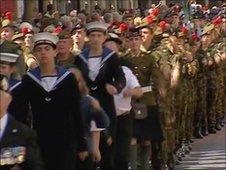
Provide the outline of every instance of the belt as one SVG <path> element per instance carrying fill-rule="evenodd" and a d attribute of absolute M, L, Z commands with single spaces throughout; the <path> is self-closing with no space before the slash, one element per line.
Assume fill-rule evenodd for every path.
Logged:
<path fill-rule="evenodd" d="M 127 111 L 117 116 L 118 117 L 126 116 L 126 115 L 130 114 L 130 111 Z"/>

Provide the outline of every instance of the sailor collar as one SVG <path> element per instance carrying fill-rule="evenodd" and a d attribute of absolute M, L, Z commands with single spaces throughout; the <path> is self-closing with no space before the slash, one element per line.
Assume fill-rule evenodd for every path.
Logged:
<path fill-rule="evenodd" d="M 57 85 L 67 77 L 71 72 L 61 67 L 56 67 L 57 73 L 57 79 L 52 88 L 50 91 L 55 89 Z M 39 67 L 36 68 L 27 72 L 27 75 L 42 87 L 43 87 L 44 90 L 44 88 L 42 83 L 41 72 Z"/>
<path fill-rule="evenodd" d="M 101 56 L 102 56 L 101 64 L 101 68 L 105 62 L 114 54 L 116 53 L 108 48 L 104 47 L 103 48 L 103 52 Z M 90 48 L 85 48 L 79 56 L 87 65 L 88 63 Z"/>
<path fill-rule="evenodd" d="M 21 81 L 17 80 L 15 80 L 13 84 L 10 85 L 9 91 L 12 92 L 15 88 L 21 84 Z M 9 85 L 11 83 L 9 80 Z"/>

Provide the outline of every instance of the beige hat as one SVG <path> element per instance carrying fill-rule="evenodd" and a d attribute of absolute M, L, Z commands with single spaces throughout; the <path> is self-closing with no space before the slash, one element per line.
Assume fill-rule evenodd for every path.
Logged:
<path fill-rule="evenodd" d="M 19 54 L 12 53 L 8 52 L 10 53 L 2 52 L 0 52 L 0 57 L 1 55 L 0 60 L 0 62 L 9 63 L 16 63 L 17 60 L 19 56 Z"/>
<path fill-rule="evenodd" d="M 40 32 L 42 33 L 38 33 L 33 36 L 34 46 L 34 47 L 41 44 L 49 44 L 55 48 L 56 48 L 56 45 L 59 40 L 59 38 L 57 36 L 47 32 Z"/>
<path fill-rule="evenodd" d="M 52 23 L 51 25 L 49 25 L 43 29 L 43 32 L 46 32 L 53 33 L 55 29 L 55 27 Z"/>
<path fill-rule="evenodd" d="M 106 32 L 109 26 L 109 25 L 103 22 L 97 21 L 93 22 L 91 22 L 87 24 L 86 25 L 87 32 L 89 35 L 90 32 L 97 31 L 102 32 Z"/>
<path fill-rule="evenodd" d="M 9 27 L 13 29 L 14 31 L 16 29 L 16 25 L 11 21 L 8 19 L 4 19 L 1 23 L 1 28 Z"/>
<path fill-rule="evenodd" d="M 19 27 L 20 29 L 27 28 L 31 30 L 33 29 L 33 26 L 28 22 L 22 22 Z"/>
<path fill-rule="evenodd" d="M 202 33 L 202 35 L 204 35 L 208 33 L 209 32 L 214 29 L 214 25 L 209 23 L 208 24 L 204 26 Z"/>

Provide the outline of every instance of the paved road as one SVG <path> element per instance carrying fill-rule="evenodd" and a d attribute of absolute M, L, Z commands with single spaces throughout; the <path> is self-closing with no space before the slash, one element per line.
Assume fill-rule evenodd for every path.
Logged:
<path fill-rule="evenodd" d="M 213 134 L 209 135 L 203 139 L 199 139 L 195 140 L 193 144 L 193 148 L 190 154 L 183 158 L 182 164 L 176 167 L 176 170 L 226 170 L 226 137 L 225 133 L 226 129 L 226 125 L 223 129 L 216 134 Z"/>

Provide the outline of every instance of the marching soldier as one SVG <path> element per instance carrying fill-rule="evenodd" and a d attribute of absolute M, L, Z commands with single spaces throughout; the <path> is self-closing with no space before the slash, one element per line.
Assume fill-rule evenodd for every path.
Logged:
<path fill-rule="evenodd" d="M 16 64 L 18 57 L 19 59 L 19 54 L 15 53 L 12 48 L 11 49 L 9 44 L 8 47 L 8 48 L 3 51 L 1 49 L 0 56 L 1 54 L 0 61 L 0 74 L 1 74 L 5 75 L 8 79 L 9 87 L 10 91 L 14 89 L 15 87 L 19 82 L 19 80 L 14 77 L 14 76 L 16 69 Z"/>
<path fill-rule="evenodd" d="M 216 85 L 217 80 L 217 76 L 214 64 L 213 55 L 214 43 L 213 41 L 215 37 L 213 37 L 213 33 L 214 25 L 212 24 L 207 24 L 204 28 L 202 35 L 204 40 L 204 41 L 203 45 L 207 48 L 209 48 L 206 51 L 206 55 L 208 64 L 207 75 L 207 107 L 208 125 L 208 129 L 209 133 L 216 133 L 218 128 L 216 125 L 216 106 L 215 104 L 217 100 L 217 83 Z"/>
<path fill-rule="evenodd" d="M 77 154 L 84 159 L 88 154 L 86 148 L 86 141 L 84 133 L 84 126 L 80 111 L 80 95 L 77 84 L 73 74 L 63 68 L 56 67 L 54 59 L 57 53 L 56 49 L 56 45 L 58 41 L 58 37 L 49 33 L 43 33 L 39 33 L 34 36 L 34 47 L 33 51 L 40 64 L 40 66 L 30 71 L 23 76 L 21 83 L 17 88 L 12 100 L 13 104 L 9 112 L 18 120 L 25 123 L 31 124 L 36 131 L 38 136 L 38 143 L 41 150 L 44 163 L 47 170 L 60 170 L 65 169 L 70 170 L 74 170 L 75 166 L 75 158 Z M 27 119 L 30 112 L 32 116 L 32 122 L 27 122 Z M 31 112 L 29 110 L 29 104 Z"/>
<path fill-rule="evenodd" d="M 165 95 L 165 82 L 162 78 L 162 74 L 160 72 L 154 57 L 149 50 L 150 49 L 145 49 L 142 45 L 142 41 L 141 36 L 139 30 L 135 28 L 131 28 L 125 38 L 129 39 L 129 44 L 131 51 L 123 57 L 132 63 L 132 70 L 137 77 L 141 85 L 144 95 L 137 101 L 135 101 L 135 105 L 132 107 L 135 113 L 134 132 L 134 136 L 131 142 L 131 163 L 132 169 L 137 169 L 136 145 L 137 141 L 141 144 L 141 168 L 146 170 L 149 167 L 148 162 L 150 154 L 150 144 L 152 148 L 152 157 L 151 155 L 152 165 L 153 169 L 159 169 L 162 165 L 160 156 L 161 152 L 161 144 L 163 140 L 162 131 L 160 123 L 160 112 L 157 100 L 158 97 Z M 137 114 L 139 115 L 139 110 L 136 109 L 136 103 L 144 106 L 141 112 L 141 116 L 136 116 Z"/>
<path fill-rule="evenodd" d="M 166 32 L 162 34 L 163 38 L 161 41 L 160 45 L 154 50 L 156 51 L 151 54 L 157 59 L 157 63 L 159 63 L 159 68 L 163 75 L 167 84 L 168 84 L 165 89 L 166 89 L 166 93 L 165 97 L 161 100 L 159 100 L 160 107 L 162 115 L 161 122 L 162 120 L 162 124 L 165 140 L 163 143 L 163 149 L 162 153 L 163 158 L 166 162 L 168 167 L 172 169 L 174 165 L 174 154 L 176 142 L 175 144 L 176 137 L 175 124 L 176 117 L 175 102 L 176 98 L 175 94 L 175 90 L 177 87 L 179 82 L 180 70 L 180 66 L 179 59 L 181 58 L 181 54 L 182 54 L 177 47 L 179 45 L 176 36 L 170 35 L 170 33 L 166 33 Z"/>
<path fill-rule="evenodd" d="M 33 40 L 32 42 L 33 38 L 34 32 L 33 26 L 30 23 L 26 22 L 22 22 L 24 23 L 21 23 L 19 27 L 21 32 L 22 33 L 24 37 L 23 42 L 24 40 L 24 45 L 22 47 L 23 52 L 24 60 L 26 64 L 27 69 L 30 70 L 28 69 L 33 69 L 37 67 L 39 65 L 37 60 L 32 53 L 33 45 Z"/>
<path fill-rule="evenodd" d="M 197 59 L 198 63 L 198 70 L 196 78 L 197 94 L 197 102 L 198 102 L 196 106 L 194 121 L 194 137 L 197 138 L 203 138 L 203 136 L 207 136 L 208 135 L 208 131 L 207 112 L 207 101 L 206 103 L 207 97 L 207 59 L 205 51 L 206 50 L 205 41 L 204 43 L 205 40 L 202 36 L 201 40 L 201 44 L 202 42 L 201 48 L 196 52 L 195 57 Z"/>
<path fill-rule="evenodd" d="M 18 170 L 44 170 L 44 165 L 42 161 L 40 151 L 38 146 L 36 142 L 36 133 L 31 129 L 15 120 L 11 115 L 7 113 L 7 109 L 12 99 L 9 93 L 9 87 L 7 77 L 1 74 L 0 75 L 0 100 L 1 98 L 0 107 L 0 140 L 1 144 L 0 157 L 0 170 L 12 170 L 10 169 Z"/>
<path fill-rule="evenodd" d="M 87 84 L 90 89 L 90 95 L 94 97 L 99 100 L 100 104 L 106 112 L 110 119 L 110 124 L 109 131 L 104 131 L 107 133 L 102 133 L 101 137 L 100 146 L 101 153 L 102 157 L 101 164 L 101 169 L 106 170 L 114 170 L 113 157 L 113 151 L 115 135 L 116 119 L 116 115 L 114 103 L 113 99 L 113 95 L 119 93 L 124 87 L 126 82 L 123 71 L 120 65 L 119 58 L 115 52 L 103 46 L 104 41 L 105 43 L 106 37 L 107 25 L 101 22 L 92 22 L 86 25 L 87 35 L 89 39 L 90 43 L 89 47 L 84 49 L 75 59 L 75 64 L 80 70 Z"/>
<path fill-rule="evenodd" d="M 4 50 L 9 48 L 8 46 L 10 43 L 10 48 L 14 49 L 12 50 L 14 51 L 20 55 L 20 56 L 16 65 L 16 77 L 20 79 L 25 72 L 25 65 L 24 60 L 22 55 L 22 51 L 20 45 L 17 44 L 12 41 L 15 33 L 17 29 L 17 27 L 13 24 L 11 20 L 7 19 L 6 19 L 2 21 L 1 26 L 1 34 L 0 47 L 1 51 L 5 51 Z"/>
<path fill-rule="evenodd" d="M 59 38 L 59 42 L 57 44 L 58 53 L 56 57 L 56 63 L 58 66 L 67 67 L 71 65 L 73 65 L 74 61 L 75 58 L 73 53 L 71 51 L 73 43 L 70 32 L 65 29 L 61 32 L 60 32 L 58 36 Z"/>
<path fill-rule="evenodd" d="M 73 28 L 71 31 L 71 35 L 73 40 L 73 44 L 72 53 L 75 55 L 79 55 L 83 49 L 87 47 L 87 43 L 86 30 L 85 25 L 81 24 L 82 23 L 77 23 Z"/>

